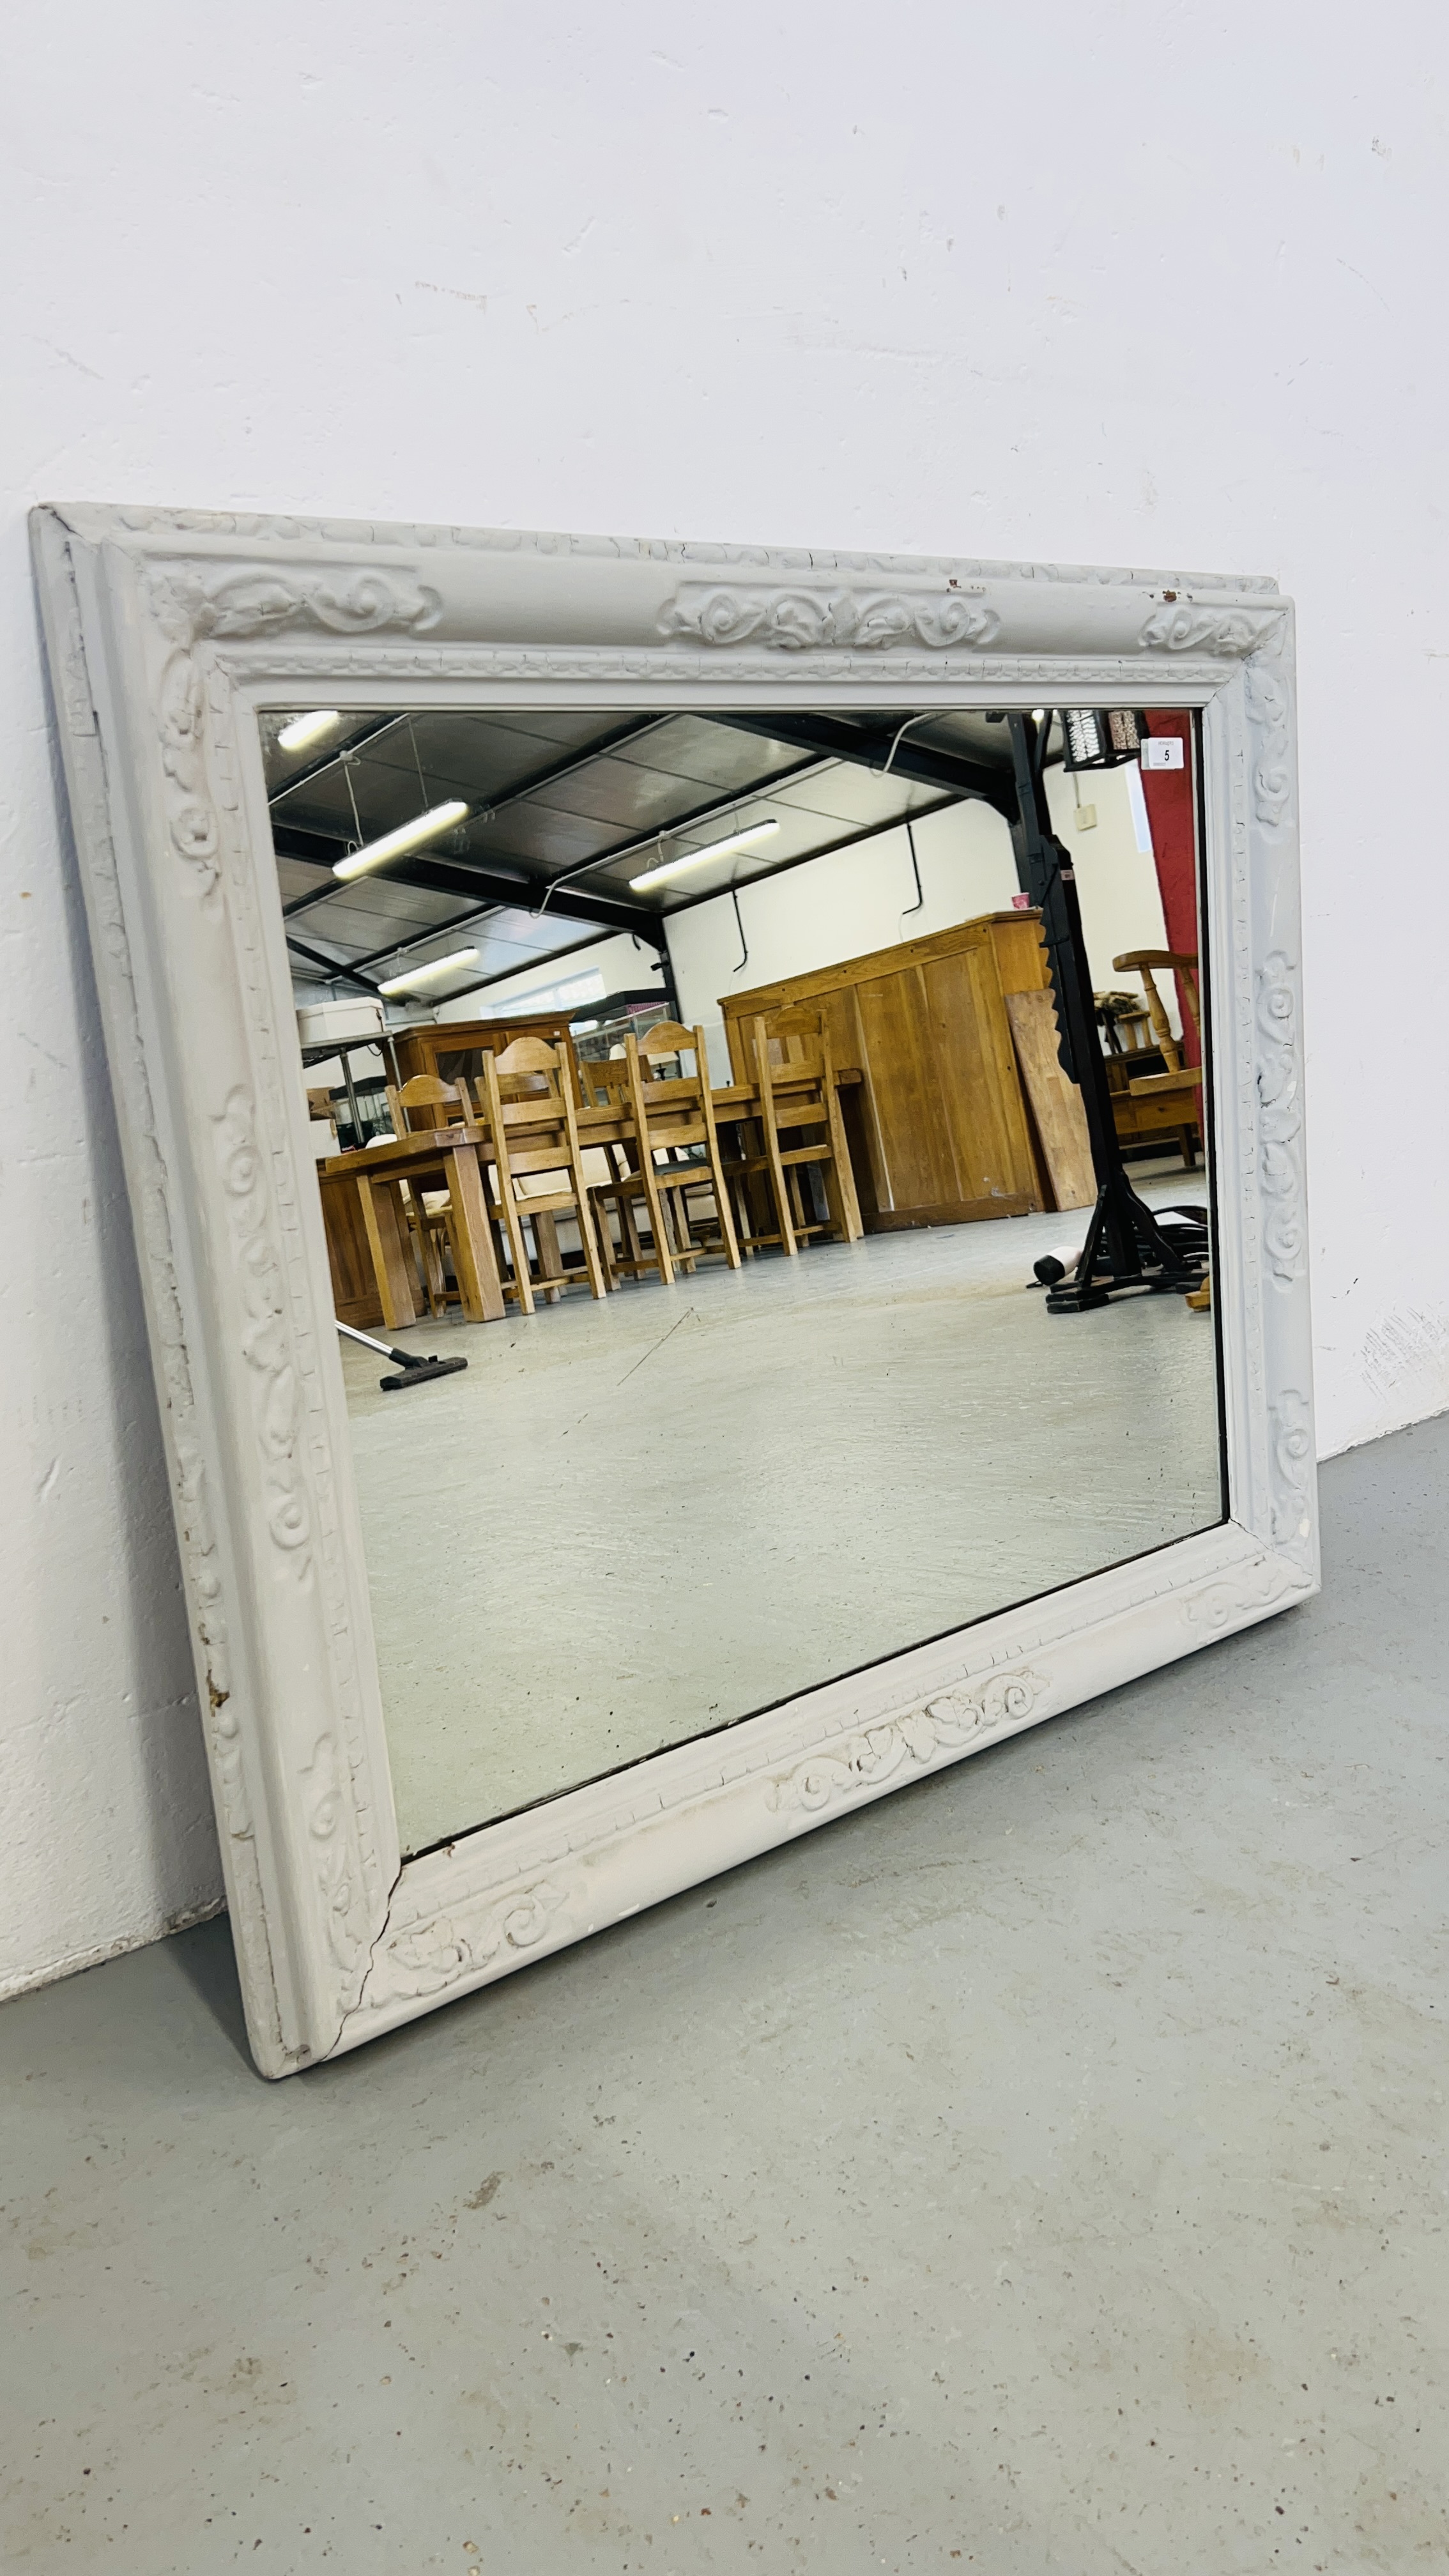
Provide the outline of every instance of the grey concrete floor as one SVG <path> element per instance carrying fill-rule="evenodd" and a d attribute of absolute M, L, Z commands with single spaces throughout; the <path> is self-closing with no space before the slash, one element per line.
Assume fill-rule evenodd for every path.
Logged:
<path fill-rule="evenodd" d="M 1222 1514 L 1213 1329 L 1176 1299 L 1134 1300 L 1064 1323 L 1026 1283 L 1039 1253 L 1083 1234 L 1086 1217 L 1053 1215 L 876 1237 L 748 1262 L 738 1275 L 713 1262 L 668 1290 L 646 1280 L 598 1302 L 583 1293 L 500 1325 L 426 1324 L 401 1337 L 409 1346 L 467 1355 L 468 1372 L 397 1395 L 378 1392 L 378 1362 L 349 1344 L 343 1358 L 402 1848 L 412 1851 L 1214 1521 Z M 1158 1203 L 1204 1190 L 1178 1166 L 1139 1182 Z"/>
<path fill-rule="evenodd" d="M 1449 1418 L 1328 1466 L 1324 1598 L 923 1783 L 332 2065 L 269 2088 L 245 2064 L 225 1924 L 210 1925 L 8 2005 L 0 2015 L 7 2257 L 0 2563 L 25 2575 L 84 2566 L 134 2576 L 345 2567 L 356 2576 L 814 2570 L 1093 2576 L 1438 2570 L 1449 2561 L 1446 1932 Z"/>

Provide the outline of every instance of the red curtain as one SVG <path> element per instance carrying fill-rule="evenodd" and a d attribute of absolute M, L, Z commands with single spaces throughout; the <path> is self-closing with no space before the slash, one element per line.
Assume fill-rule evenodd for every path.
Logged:
<path fill-rule="evenodd" d="M 1149 711 L 1145 717 L 1149 736 L 1181 738 L 1185 744 L 1182 770 L 1141 770 L 1141 782 L 1148 816 L 1169 950 L 1196 955 L 1199 948 L 1195 808 L 1191 714 L 1184 712 Z M 1183 1032 L 1184 1063 L 1195 1066 L 1201 1062 L 1201 1049 L 1190 1010 L 1183 1001 L 1179 978 L 1179 1016 Z"/>

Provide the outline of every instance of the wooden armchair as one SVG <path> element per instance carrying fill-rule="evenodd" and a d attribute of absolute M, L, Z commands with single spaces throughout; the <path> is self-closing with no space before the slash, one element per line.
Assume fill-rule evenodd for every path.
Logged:
<path fill-rule="evenodd" d="M 1145 991 L 1153 1038 L 1170 1073 L 1183 1070 L 1180 1050 L 1154 978 L 1154 970 L 1176 972 L 1179 992 L 1199 1040 L 1201 1033 L 1197 954 L 1162 951 L 1139 951 L 1127 953 L 1113 959 L 1114 972 L 1135 972 L 1140 975 Z"/>
<path fill-rule="evenodd" d="M 1143 982 L 1154 1043 L 1163 1056 L 1166 1072 L 1129 1079 L 1125 1090 L 1114 1093 L 1114 1116 L 1119 1137 L 1123 1142 L 1162 1132 L 1170 1137 L 1175 1131 L 1185 1166 L 1194 1167 L 1201 1124 L 1202 1067 L 1186 1067 L 1154 977 L 1154 970 L 1175 972 L 1184 1008 L 1200 1040 L 1199 959 L 1194 953 L 1155 951 L 1133 951 L 1113 959 L 1114 972 L 1137 972 Z"/>

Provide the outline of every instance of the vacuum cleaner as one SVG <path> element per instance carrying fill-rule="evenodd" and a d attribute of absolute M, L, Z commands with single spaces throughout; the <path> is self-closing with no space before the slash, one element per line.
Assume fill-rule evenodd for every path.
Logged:
<path fill-rule="evenodd" d="M 383 1344 L 369 1335 L 346 1325 L 334 1318 L 338 1332 L 395 1364 L 395 1373 L 382 1376 L 378 1382 L 383 1391 L 394 1391 L 415 1385 L 425 1380 L 461 1371 L 468 1366 L 465 1357 L 422 1357 Z"/>

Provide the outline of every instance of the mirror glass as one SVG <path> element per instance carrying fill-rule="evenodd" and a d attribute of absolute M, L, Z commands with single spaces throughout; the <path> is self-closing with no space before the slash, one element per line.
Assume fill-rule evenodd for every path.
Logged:
<path fill-rule="evenodd" d="M 278 707 L 259 726 L 347 1401 L 402 1848 L 411 1854 L 1222 1519 L 1225 1505 L 1211 1266 L 1197 720 L 1185 710 L 635 710 L 515 706 L 413 711 Z"/>

